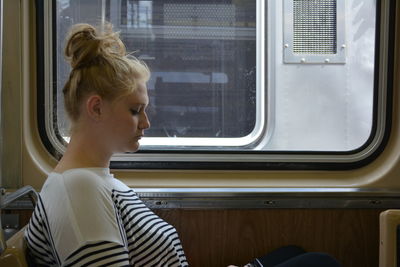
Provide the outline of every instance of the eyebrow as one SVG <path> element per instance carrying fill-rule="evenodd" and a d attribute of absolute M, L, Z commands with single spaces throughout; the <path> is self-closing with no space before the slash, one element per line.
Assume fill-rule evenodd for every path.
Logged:
<path fill-rule="evenodd" d="M 149 102 L 145 103 L 141 102 L 137 102 L 133 103 L 129 103 L 129 105 L 136 105 L 141 106 L 148 107 L 150 103 Z"/>

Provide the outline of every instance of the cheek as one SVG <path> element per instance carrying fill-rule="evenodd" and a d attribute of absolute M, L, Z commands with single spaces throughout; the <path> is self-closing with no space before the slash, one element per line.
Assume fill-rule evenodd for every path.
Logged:
<path fill-rule="evenodd" d="M 120 124 L 122 129 L 128 132 L 126 133 L 128 134 L 132 134 L 132 132 L 136 130 L 138 125 L 138 119 L 134 116 L 130 116 L 125 118 L 124 119 Z"/>
<path fill-rule="evenodd" d="M 127 121 L 121 118 L 116 117 L 110 122 L 108 131 L 109 130 L 111 135 L 118 139 L 118 137 L 120 137 L 128 132 L 128 130 Z"/>
<path fill-rule="evenodd" d="M 119 114 L 119 116 L 115 116 L 110 120 L 109 129 L 108 129 L 115 138 L 121 137 L 123 136 L 130 137 L 135 134 L 135 132 L 138 126 L 138 122 L 139 120 L 137 116 L 133 116 L 129 113 L 130 114 Z"/>
<path fill-rule="evenodd" d="M 139 119 L 137 116 L 133 116 L 132 118 L 131 116 L 130 122 L 132 127 L 134 127 L 136 129 L 138 127 Z"/>

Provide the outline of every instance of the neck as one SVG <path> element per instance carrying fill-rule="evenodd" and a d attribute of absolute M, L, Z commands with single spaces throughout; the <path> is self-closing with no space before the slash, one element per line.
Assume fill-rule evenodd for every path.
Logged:
<path fill-rule="evenodd" d="M 78 168 L 95 167 L 108 168 L 112 154 L 110 151 L 109 151 L 101 144 L 96 143 L 96 138 L 89 137 L 83 134 L 72 134 L 70 141 L 68 145 L 67 149 L 62 158 L 59 162 L 55 170 L 61 172 L 67 170 L 67 169 Z"/>

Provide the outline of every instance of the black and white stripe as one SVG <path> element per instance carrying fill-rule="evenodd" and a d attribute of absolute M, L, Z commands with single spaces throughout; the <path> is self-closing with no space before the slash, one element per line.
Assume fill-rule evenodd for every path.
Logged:
<path fill-rule="evenodd" d="M 156 215 L 144 205 L 133 190 L 123 191 L 112 190 L 112 196 L 113 200 L 119 210 L 128 240 L 128 249 L 131 263 L 135 266 L 188 266 L 188 264 L 175 228 L 168 224 Z"/>
<path fill-rule="evenodd" d="M 102 240 L 88 241 L 73 252 L 63 262 L 59 256 L 53 241 L 45 208 L 40 197 L 25 233 L 29 252 L 35 260 L 36 264 L 47 266 L 169 266 L 173 267 L 188 266 L 188 264 L 175 228 L 164 221 L 147 208 L 133 190 L 123 191 L 112 190 L 111 194 L 111 198 L 114 203 L 116 221 L 118 225 L 123 244 Z"/>
<path fill-rule="evenodd" d="M 54 248 L 50 231 L 48 231 L 49 228 L 47 222 L 46 215 L 41 197 L 39 196 L 38 202 L 33 213 L 28 226 L 25 232 L 25 237 L 27 241 L 27 245 L 29 252 L 36 260 L 38 264 L 46 265 L 49 266 L 60 265 L 60 262 L 56 253 L 54 253 Z"/>
<path fill-rule="evenodd" d="M 112 242 L 106 241 L 102 241 L 98 242 L 90 242 L 77 250 L 70 255 L 65 261 L 63 266 L 67 267 L 76 266 L 130 266 L 129 262 L 128 253 L 124 246 Z"/>

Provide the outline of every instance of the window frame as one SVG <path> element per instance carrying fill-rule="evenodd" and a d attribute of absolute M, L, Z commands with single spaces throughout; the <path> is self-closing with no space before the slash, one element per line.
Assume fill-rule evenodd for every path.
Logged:
<path fill-rule="evenodd" d="M 396 1 L 390 0 L 377 1 L 375 52 L 376 51 L 374 74 L 373 120 L 371 134 L 365 144 L 359 148 L 351 151 L 336 152 L 328 151 L 224 151 L 208 151 L 204 149 L 198 149 L 190 151 L 152 150 L 140 150 L 134 154 L 120 154 L 113 157 L 110 168 L 119 169 L 200 169 L 223 170 L 342 170 L 359 168 L 368 164 L 378 157 L 385 147 L 390 135 L 392 116 L 393 77 L 394 59 L 388 55 L 394 55 L 394 25 Z M 52 115 L 45 108 L 51 107 L 51 103 L 56 96 L 47 92 L 53 92 L 56 85 L 56 64 L 52 61 L 56 59 L 56 51 L 52 49 L 56 46 L 56 39 L 51 37 L 55 35 L 55 10 L 55 5 L 51 5 L 52 1 L 42 0 L 36 0 L 37 65 L 37 101 L 38 127 L 41 140 L 48 151 L 56 158 L 60 158 L 65 148 L 65 143 L 57 130 L 57 121 L 49 122 L 48 118 Z M 268 27 L 264 27 L 266 37 L 267 35 Z"/>

